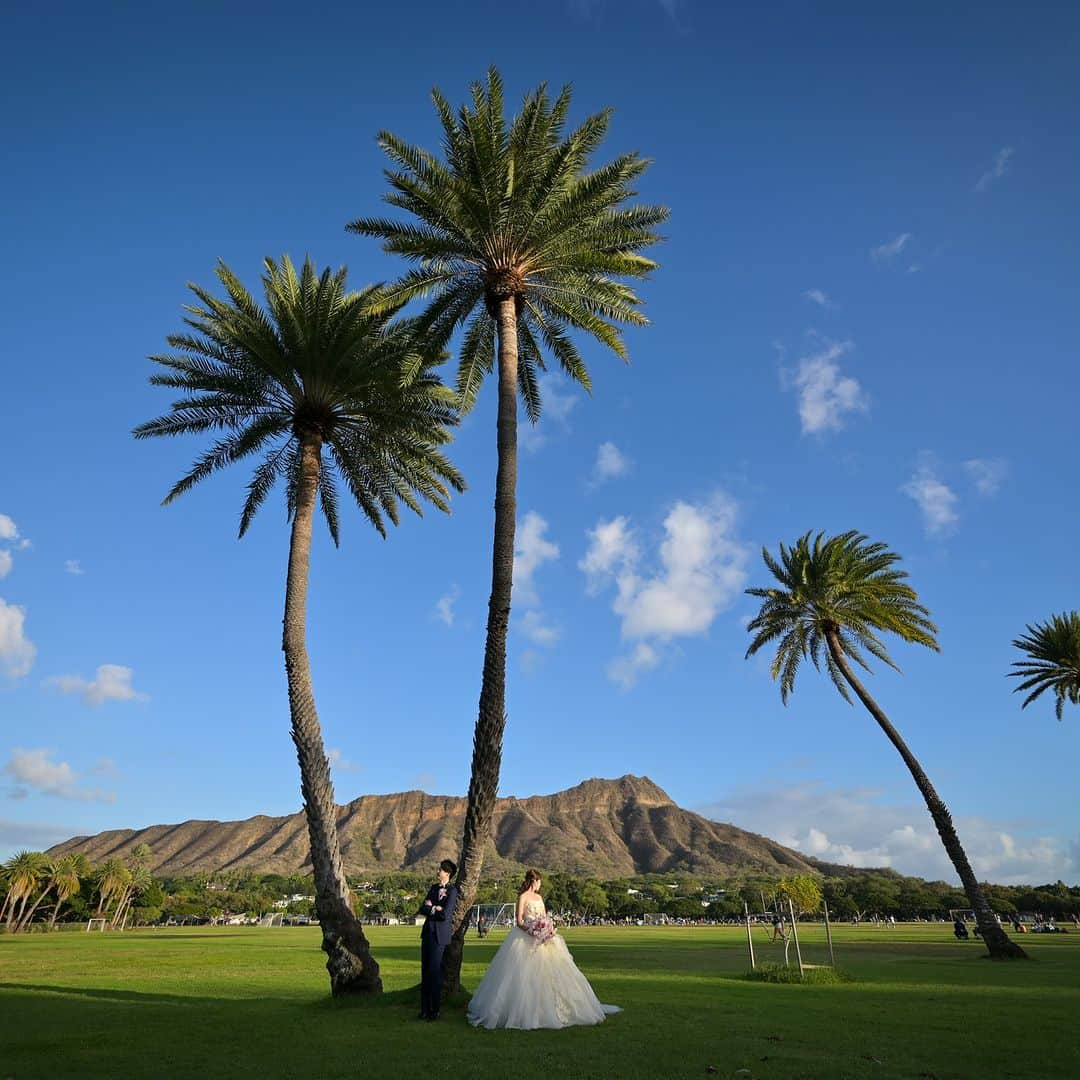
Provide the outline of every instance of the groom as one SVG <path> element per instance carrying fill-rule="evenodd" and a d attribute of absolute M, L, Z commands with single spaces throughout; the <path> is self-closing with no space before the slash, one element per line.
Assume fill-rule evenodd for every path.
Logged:
<path fill-rule="evenodd" d="M 450 882 L 457 869 L 456 863 L 445 858 L 440 865 L 437 883 L 431 887 L 417 914 L 425 917 L 421 935 L 421 956 L 422 970 L 420 1019 L 432 1021 L 439 1019 L 442 986 L 442 962 L 444 951 L 451 941 L 453 915 L 458 899 L 458 888 Z"/>

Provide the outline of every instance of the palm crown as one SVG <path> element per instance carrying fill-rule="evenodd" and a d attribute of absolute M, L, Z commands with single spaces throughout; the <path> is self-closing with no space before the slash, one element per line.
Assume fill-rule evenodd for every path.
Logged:
<path fill-rule="evenodd" d="M 842 673 L 827 648 L 830 634 L 844 655 L 869 671 L 862 649 L 896 669 L 877 632 L 893 632 L 907 641 L 937 650 L 936 628 L 914 590 L 903 581 L 908 574 L 893 567 L 900 557 L 881 543 L 871 543 L 866 536 L 854 531 L 831 537 L 804 535 L 791 547 L 780 544 L 779 560 L 763 549 L 763 558 L 779 586 L 745 590 L 764 601 L 758 614 L 747 626 L 755 636 L 746 654 L 749 658 L 768 643 L 778 641 L 771 672 L 774 679 L 779 678 L 782 698 L 786 704 L 801 662 L 808 656 L 819 670 L 823 656 L 828 673 L 845 700 L 851 701 Z"/>
<path fill-rule="evenodd" d="M 226 432 L 169 491 L 166 504 L 220 468 L 257 453 L 263 456 L 250 482 L 240 521 L 241 537 L 277 479 L 285 478 L 289 516 L 293 513 L 300 470 L 300 442 L 307 437 L 326 447 L 332 468 L 323 468 L 319 485 L 321 506 L 335 544 L 339 539 L 336 473 L 379 534 L 385 535 L 385 518 L 398 523 L 398 502 L 421 514 L 419 496 L 446 511 L 448 487 L 464 490 L 460 474 L 437 448 L 450 440 L 449 428 L 457 422 L 453 393 L 441 384 L 432 370 L 444 357 L 414 336 L 412 322 L 389 323 L 393 311 L 371 312 L 374 287 L 360 292 L 346 292 L 346 269 L 318 274 L 307 259 L 299 276 L 287 256 L 279 263 L 267 258 L 262 280 L 268 310 L 261 308 L 223 261 L 216 270 L 228 299 L 219 299 L 197 285 L 189 286 L 200 303 L 188 306 L 186 322 L 193 332 L 169 336 L 168 343 L 179 352 L 150 358 L 169 370 L 152 376 L 150 382 L 184 391 L 186 396 L 173 403 L 171 412 L 134 429 L 136 438 L 213 431 Z"/>
<path fill-rule="evenodd" d="M 1014 692 L 1030 691 L 1022 704 L 1022 709 L 1048 690 L 1054 691 L 1056 718 L 1062 720 L 1065 701 L 1080 705 L 1080 613 L 1073 611 L 1052 616 L 1047 622 L 1026 626 L 1027 634 L 1013 641 L 1014 646 L 1027 654 L 1027 659 L 1015 662 L 1010 676 L 1024 680 L 1014 688 Z"/>
<path fill-rule="evenodd" d="M 490 69 L 486 84 L 472 86 L 472 103 L 455 112 L 437 89 L 432 95 L 443 129 L 444 161 L 384 130 L 378 140 L 396 167 L 385 173 L 392 188 L 385 201 L 412 214 L 416 222 L 364 217 L 348 225 L 350 231 L 384 239 L 384 249 L 418 264 L 398 283 L 384 291 L 383 301 L 394 306 L 425 295 L 433 297 L 419 321 L 435 343 L 444 346 L 456 328 L 467 323 L 456 384 L 464 408 L 471 408 L 484 375 L 492 370 L 498 301 L 514 298 L 520 347 L 518 386 L 530 419 L 537 420 L 541 406 L 537 379 L 545 346 L 567 374 L 589 389 L 589 376 L 568 328 L 586 331 L 625 359 L 627 355 L 618 324 L 645 325 L 638 296 L 619 278 L 643 278 L 657 265 L 639 252 L 660 239 L 653 230 L 669 214 L 664 207 L 622 205 L 635 194 L 631 187 L 650 162 L 632 151 L 591 172 L 586 163 L 608 129 L 610 110 L 590 116 L 567 136 L 563 134 L 570 101 L 569 86 L 552 102 L 543 85 L 525 99 L 521 112 L 508 126 L 503 113 L 503 86 L 497 71 Z"/>

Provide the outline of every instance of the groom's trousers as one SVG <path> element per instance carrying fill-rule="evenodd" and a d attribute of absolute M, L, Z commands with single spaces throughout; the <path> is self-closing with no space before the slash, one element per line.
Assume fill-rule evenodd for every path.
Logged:
<path fill-rule="evenodd" d="M 439 943 L 434 933 L 424 932 L 421 939 L 422 980 L 421 985 L 421 1012 L 426 1015 L 436 1016 L 440 1010 L 442 986 L 442 961 L 446 946 Z"/>

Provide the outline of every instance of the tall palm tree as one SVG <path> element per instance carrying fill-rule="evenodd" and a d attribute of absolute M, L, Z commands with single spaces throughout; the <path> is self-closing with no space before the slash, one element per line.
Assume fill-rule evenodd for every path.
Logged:
<path fill-rule="evenodd" d="M 406 257 L 415 267 L 382 295 L 389 305 L 431 297 L 417 323 L 435 346 L 444 346 L 458 328 L 464 327 L 456 384 L 463 409 L 472 408 L 484 376 L 498 367 L 497 464 L 492 572 L 482 679 L 458 880 L 460 893 L 453 942 L 445 955 L 446 993 L 457 990 L 466 919 L 479 879 L 498 788 L 505 717 L 505 674 L 515 537 L 517 461 L 517 394 L 521 395 L 528 418 L 535 424 L 542 410 L 538 379 L 546 350 L 569 376 L 589 390 L 589 373 L 569 331 L 581 329 L 624 360 L 628 357 L 618 324 L 645 325 L 639 299 L 623 279 L 644 279 L 657 264 L 639 253 L 659 239 L 653 229 L 668 217 L 664 207 L 626 205 L 649 162 L 633 151 L 589 172 L 589 160 L 608 130 L 610 109 L 591 116 L 567 134 L 568 86 L 552 101 L 543 85 L 525 97 L 520 113 L 508 123 L 504 114 L 502 80 L 493 67 L 485 83 L 471 86 L 472 102 L 455 111 L 437 89 L 431 94 L 443 131 L 443 159 L 384 130 L 378 140 L 394 166 L 386 173 L 391 190 L 385 200 L 414 219 L 360 218 L 347 229 L 383 240 L 383 250 Z"/>
<path fill-rule="evenodd" d="M 440 450 L 457 420 L 453 393 L 433 373 L 442 352 L 419 343 L 409 323 L 389 323 L 393 311 L 371 312 L 372 290 L 346 292 L 346 269 L 318 274 L 309 260 L 298 275 L 287 257 L 279 264 L 267 259 L 262 280 L 267 309 L 260 307 L 229 268 L 219 263 L 217 275 L 228 296 L 220 300 L 198 286 L 190 286 L 198 301 L 185 320 L 193 332 L 168 338 L 176 353 L 152 358 L 168 370 L 150 381 L 184 392 L 169 414 L 135 429 L 137 438 L 223 430 L 227 432 L 168 493 L 166 504 L 223 466 L 260 452 L 240 519 L 241 537 L 277 479 L 283 477 L 292 525 L 286 583 L 283 640 L 293 738 L 298 758 L 316 888 L 316 902 L 333 995 L 381 990 L 379 971 L 354 910 L 341 859 L 331 775 L 315 705 L 306 640 L 306 602 L 313 520 L 317 498 L 335 544 L 339 542 L 338 478 L 371 524 L 385 538 L 387 520 L 398 524 L 400 503 L 421 515 L 423 499 L 448 512 L 449 489 L 464 490 L 464 480 Z"/>
<path fill-rule="evenodd" d="M 5 903 L 7 932 L 15 932 L 21 922 L 30 898 L 48 875 L 48 860 L 44 853 L 24 850 L 9 859 L 5 865 L 5 875 L 8 886 L 8 892 Z"/>
<path fill-rule="evenodd" d="M 1010 940 L 996 920 L 972 870 L 947 809 L 911 750 L 857 677 L 849 660 L 870 671 L 862 649 L 895 669 L 896 666 L 876 632 L 892 632 L 905 641 L 939 651 L 935 627 L 916 593 L 904 580 L 908 575 L 894 566 L 901 558 L 881 543 L 871 543 L 866 536 L 854 531 L 831 537 L 803 535 L 790 548 L 780 545 L 779 560 L 763 549 L 764 561 L 778 583 L 773 587 L 748 589 L 747 593 L 762 600 L 760 611 L 747 627 L 754 636 L 746 655 L 752 656 L 769 643 L 777 642 L 771 677 L 779 679 L 782 699 L 786 705 L 801 663 L 809 657 L 819 671 L 822 663 L 842 697 L 852 705 L 849 690 L 853 691 L 900 754 L 919 789 L 973 909 L 980 932 L 992 959 L 1027 957 L 1023 950 Z"/>
<path fill-rule="evenodd" d="M 1020 707 L 1025 708 L 1047 690 L 1054 690 L 1056 718 L 1062 721 L 1065 702 L 1080 704 L 1080 613 L 1073 611 L 1052 616 L 1047 622 L 1026 626 L 1027 634 L 1015 640 L 1011 644 L 1026 654 L 1027 659 L 1011 664 L 1015 670 L 1008 675 L 1024 680 L 1014 688 L 1014 692 L 1030 691 Z"/>
<path fill-rule="evenodd" d="M 57 896 L 57 902 L 53 909 L 49 924 L 50 931 L 54 926 L 60 910 L 64 904 L 80 891 L 83 881 L 91 874 L 91 866 L 87 857 L 82 853 L 69 853 L 62 856 L 56 863 L 54 868 Z"/>

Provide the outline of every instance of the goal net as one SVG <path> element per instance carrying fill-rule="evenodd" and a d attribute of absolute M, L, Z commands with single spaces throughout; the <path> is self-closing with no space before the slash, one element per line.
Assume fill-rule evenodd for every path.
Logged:
<path fill-rule="evenodd" d="M 508 928 L 513 925 L 515 914 L 515 905 L 505 903 L 501 904 L 484 904 L 475 906 L 470 917 L 470 926 L 476 930 L 480 936 L 495 928 Z"/>
<path fill-rule="evenodd" d="M 89 918 L 87 922 L 86 931 L 89 932 L 95 929 L 102 932 L 106 930 L 107 919 L 102 917 L 103 918 Z"/>

